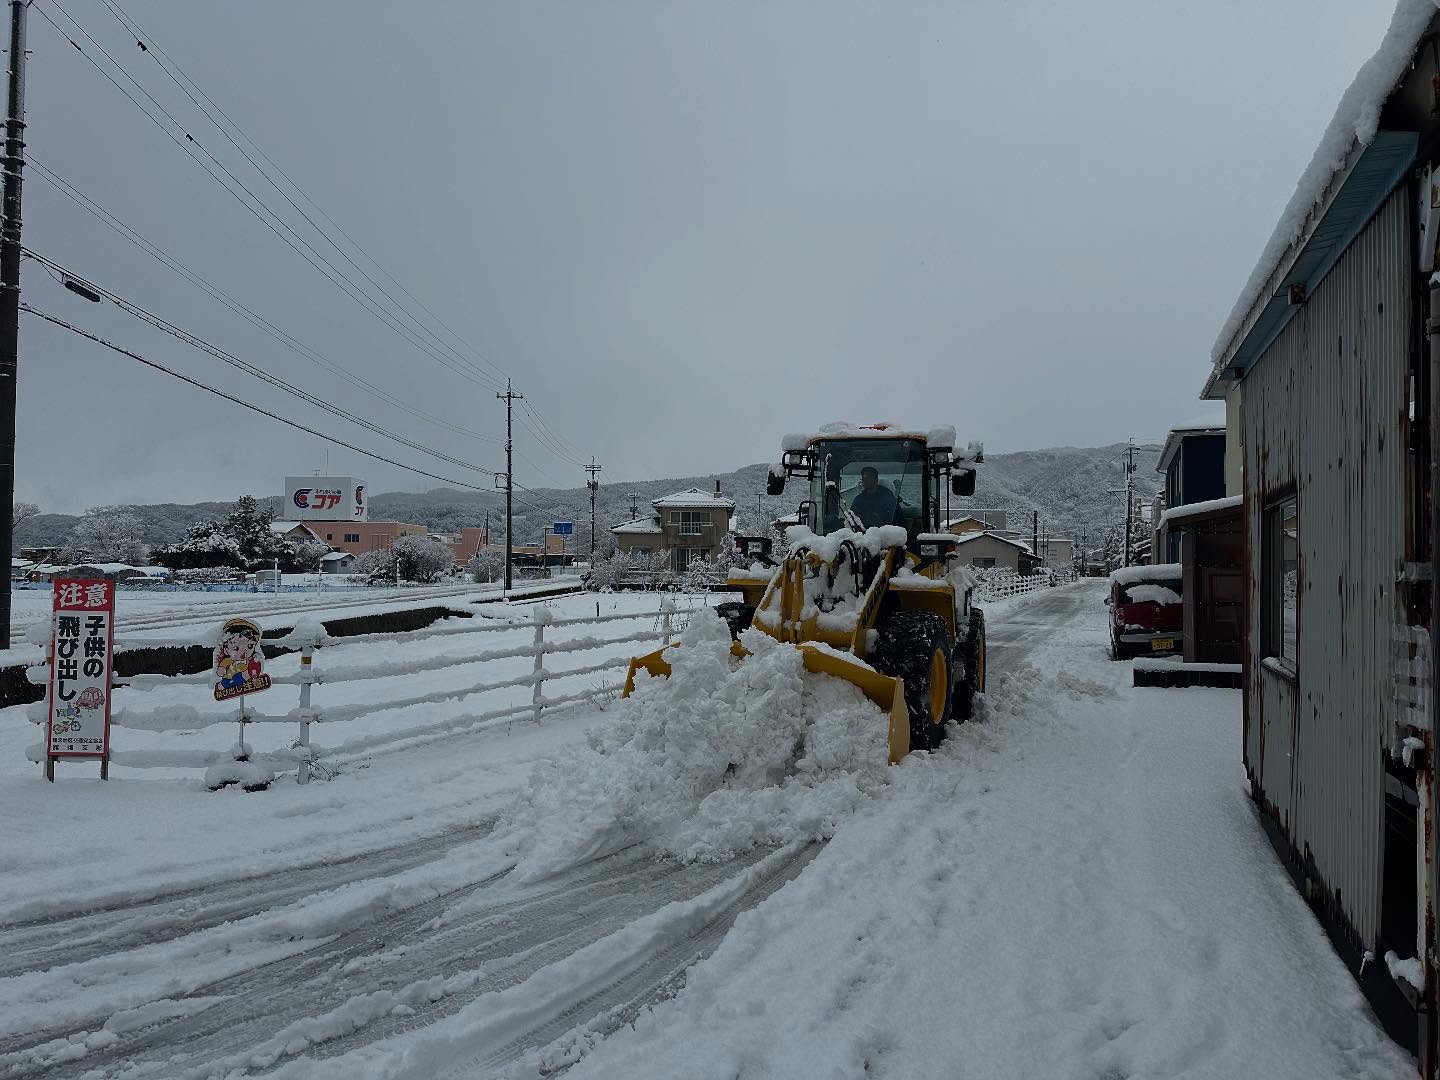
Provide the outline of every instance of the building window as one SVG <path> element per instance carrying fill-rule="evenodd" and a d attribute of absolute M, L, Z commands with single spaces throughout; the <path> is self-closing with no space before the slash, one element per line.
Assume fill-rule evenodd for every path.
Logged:
<path fill-rule="evenodd" d="M 1263 523 L 1263 537 L 1265 568 L 1263 583 L 1263 598 L 1265 655 L 1282 660 L 1291 667 L 1295 667 L 1298 636 L 1298 604 L 1299 580 L 1297 499 L 1293 494 L 1265 508 Z"/>
<path fill-rule="evenodd" d="M 333 533 L 326 533 L 326 541 L 333 541 Z"/>
<path fill-rule="evenodd" d="M 972 565 L 979 568 L 994 568 L 996 564 L 996 559 L 992 557 L 977 557 L 972 560 Z"/>
<path fill-rule="evenodd" d="M 678 573 L 685 573 L 692 562 L 708 557 L 708 549 L 692 548 L 675 548 L 672 553 L 672 569 Z"/>
<path fill-rule="evenodd" d="M 689 536 L 702 535 L 712 524 L 709 513 L 701 511 L 670 511 L 670 525 L 678 531 L 680 535 Z"/>
<path fill-rule="evenodd" d="M 352 543 L 359 543 L 361 538 L 359 533 L 345 533 L 343 542 Z"/>

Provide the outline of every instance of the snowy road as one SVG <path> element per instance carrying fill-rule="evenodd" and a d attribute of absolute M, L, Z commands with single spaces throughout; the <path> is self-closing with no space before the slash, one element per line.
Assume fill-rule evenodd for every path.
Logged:
<path fill-rule="evenodd" d="M 454 805 L 447 831 L 321 862 L 95 904 L 80 901 L 0 926 L 0 1077 L 277 1076 L 299 1078 L 580 1077 L 944 1077 L 1127 1080 L 1178 1077 L 1408 1077 L 1414 1064 L 1376 1029 L 1351 981 L 1269 850 L 1240 784 L 1238 696 L 1229 691 L 1133 689 L 1128 665 L 1106 660 L 1101 587 L 1090 582 L 998 604 L 989 614 L 990 684 L 984 722 L 960 727 L 936 755 L 913 757 L 859 790 L 815 787 L 796 840 L 748 847 L 729 861 L 678 864 L 626 839 L 627 829 L 588 823 L 632 802 L 628 829 L 665 790 L 639 788 L 624 770 L 517 804 L 542 830 L 509 833 L 497 797 Z M 333 787 L 334 814 L 348 816 L 367 790 L 391 799 L 417 777 L 462 794 L 467 777 L 436 772 L 437 748 L 389 758 Z M 680 840 L 781 817 L 776 788 L 716 793 L 728 800 Z M 481 754 L 577 756 L 578 729 L 559 725 L 474 744 Z M 313 789 L 270 792 L 282 818 L 328 808 Z M 562 853 L 555 872 L 520 872 L 526 846 Z M 538 781 L 501 768 L 495 781 L 535 788 Z M 821 829 L 829 843 L 806 842 L 804 830 Z"/>
<path fill-rule="evenodd" d="M 69 1027 L 0 1040 L 0 1076 L 150 1075 L 173 1076 L 237 1075 L 266 1068 L 306 1049 L 312 1057 L 331 1057 L 384 1037 L 424 1027 L 483 995 L 516 987 L 546 968 L 662 909 L 744 877 L 763 852 L 728 864 L 681 868 L 632 850 L 605 858 L 537 886 L 508 888 L 501 873 L 330 937 L 304 952 L 211 982 L 194 992 L 134 1011 L 134 1025 L 114 1022 L 84 1057 L 66 1063 L 63 1046 L 86 1029 Z M 544 1045 L 598 1014 L 630 1017 L 668 991 L 690 965 L 714 949 L 740 910 L 759 902 L 801 870 L 815 851 L 804 847 L 774 861 L 692 933 L 662 949 L 647 941 L 613 978 L 547 999 L 476 1061 L 484 1069 L 504 1064 L 532 1045 Z M 122 947 L 179 935 L 173 897 L 121 911 L 143 932 L 120 939 Z M 245 882 L 220 891 L 222 905 L 234 896 L 231 917 L 290 899 L 294 889 L 260 890 L 249 904 L 239 901 Z M 438 856 L 443 845 L 435 842 L 420 853 L 386 852 L 361 862 L 373 873 Z M 329 887 L 354 878 L 355 865 L 335 866 Z M 444 838 L 456 844 L 474 841 L 472 836 Z"/>

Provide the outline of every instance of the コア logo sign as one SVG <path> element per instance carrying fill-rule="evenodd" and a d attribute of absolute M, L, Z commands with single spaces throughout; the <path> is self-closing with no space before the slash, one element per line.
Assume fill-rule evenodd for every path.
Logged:
<path fill-rule="evenodd" d="M 335 490 L 327 489 L 300 488 L 296 490 L 292 500 L 297 508 L 324 510 L 335 507 L 341 499 L 341 493 Z"/>

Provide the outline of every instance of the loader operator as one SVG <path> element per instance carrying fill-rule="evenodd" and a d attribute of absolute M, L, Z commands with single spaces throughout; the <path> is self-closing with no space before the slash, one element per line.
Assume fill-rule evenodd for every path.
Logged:
<path fill-rule="evenodd" d="M 865 466 L 861 472 L 861 489 L 852 500 L 851 509 L 867 528 L 890 525 L 894 523 L 897 509 L 897 498 L 894 492 L 879 484 L 878 470 L 872 466 Z"/>

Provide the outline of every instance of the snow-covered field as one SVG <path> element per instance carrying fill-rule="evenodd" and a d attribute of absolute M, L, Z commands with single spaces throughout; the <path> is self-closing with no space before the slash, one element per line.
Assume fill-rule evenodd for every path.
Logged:
<path fill-rule="evenodd" d="M 500 585 L 453 582 L 399 587 L 359 587 L 327 581 L 318 589 L 301 592 L 236 592 L 119 590 L 117 604 L 117 638 L 121 641 L 170 641 L 206 631 L 217 621 L 237 615 L 254 618 L 263 626 L 288 625 L 304 614 L 331 612 L 349 617 L 393 608 L 445 603 L 465 604 L 502 595 Z M 47 589 L 17 589 L 12 592 L 12 637 L 23 650 L 29 628 L 50 618 L 53 594 Z M 578 582 L 576 577 L 560 576 L 545 581 L 516 581 L 513 595 L 520 596 Z"/>
<path fill-rule="evenodd" d="M 332 782 L 210 794 L 194 780 L 120 770 L 109 785 L 73 772 L 52 788 L 21 755 L 34 730 L 17 709 L 0 713 L 0 814 L 26 827 L 6 832 L 0 866 L 0 1076 L 544 1077 L 978 1077 L 1408 1077 L 1414 1063 L 1387 1041 L 1268 847 L 1242 786 L 1239 699 L 1235 691 L 1132 689 L 1129 666 L 1106 660 L 1103 582 L 1042 591 L 990 607 L 990 686 L 982 721 L 957 729 L 939 752 L 885 768 L 883 718 L 851 689 L 802 673 L 788 649 L 764 647 L 733 671 L 718 621 L 696 616 L 671 680 L 645 682 L 634 700 L 352 757 Z M 340 646 L 357 665 L 433 655 L 435 645 Z M 445 671 L 354 684 L 398 698 Z"/>

